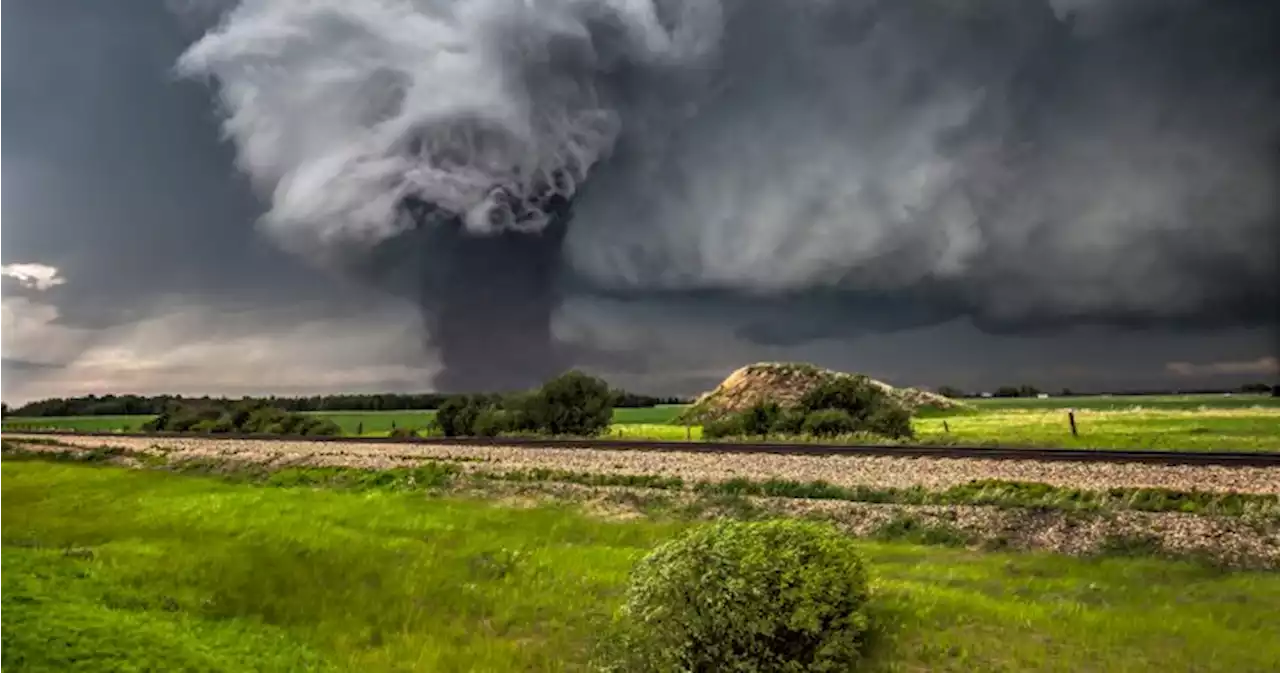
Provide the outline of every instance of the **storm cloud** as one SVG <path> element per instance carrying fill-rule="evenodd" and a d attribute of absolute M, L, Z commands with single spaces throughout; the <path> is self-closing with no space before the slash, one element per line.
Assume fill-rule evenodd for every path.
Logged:
<path fill-rule="evenodd" d="M 1277 144 L 1280 134 L 1278 9 L 1270 2 L 1040 2 L 1017 0 L 777 3 L 760 0 L 634 2 L 272 2 L 244 0 L 182 57 L 181 71 L 215 78 L 241 165 L 272 200 L 264 224 L 288 247 L 322 261 L 367 256 L 378 245 L 424 247 L 423 268 L 449 267 L 461 276 L 424 292 L 446 362 L 467 368 L 525 344 L 524 362 L 547 363 L 548 318 L 477 322 L 471 316 L 525 310 L 549 317 L 564 290 L 640 300 L 701 305 L 759 341 L 787 344 L 842 333 L 905 328 L 964 317 L 993 332 L 1060 329 L 1076 324 L 1238 326 L 1274 325 L 1280 299 Z M 448 344 L 505 330 L 515 333 L 501 348 L 459 349 Z M 469 237 L 469 260 L 453 260 L 454 239 Z M 414 233 L 423 229 L 455 232 L 437 241 Z"/>
<path fill-rule="evenodd" d="M 31 301 L 58 309 L 46 323 L 83 330 L 79 356 L 162 313 L 260 315 L 265 330 L 311 342 L 326 330 L 298 331 L 272 314 L 339 323 L 379 302 L 364 348 L 391 352 L 446 389 L 520 387 L 574 363 L 660 391 L 689 392 L 745 359 L 784 357 L 896 375 L 906 383 L 988 385 L 1021 372 L 1121 387 L 1169 377 L 1168 362 L 1248 362 L 1274 355 L 1280 281 L 1280 7 L 1264 0 L 681 1 L 562 0 L 244 1 L 124 6 L 56 1 L 11 7 L 5 24 L 4 123 L 11 141 L 4 146 L 6 261 L 58 267 L 66 283 Z M 974 373 L 919 363 L 925 343 L 974 363 Z M 1118 375 L 1107 342 L 1145 361 L 1148 374 Z M 380 342 L 380 321 L 407 343 Z"/>

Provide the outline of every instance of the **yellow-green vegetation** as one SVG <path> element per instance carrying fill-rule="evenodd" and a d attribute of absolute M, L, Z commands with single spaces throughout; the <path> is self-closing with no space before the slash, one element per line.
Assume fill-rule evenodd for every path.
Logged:
<path fill-rule="evenodd" d="M 1219 451 L 1280 451 L 1280 407 L 1210 408 L 1199 410 L 1168 408 L 1132 408 L 1125 410 L 1076 410 L 1075 415 L 1078 437 L 1071 434 L 1067 409 L 1000 409 L 946 417 L 918 418 L 913 421 L 918 441 L 925 443 L 1016 446 L 1055 446 L 1073 448 L 1108 448 Z"/>
<path fill-rule="evenodd" d="M 156 415 L 148 414 L 134 415 L 67 416 L 33 417 L 11 417 L 4 419 L 2 427 L 4 431 L 18 432 L 26 430 L 54 430 L 100 432 L 138 432 L 144 424 L 154 419 Z"/>
<path fill-rule="evenodd" d="M 610 622 L 624 601 L 628 577 L 636 561 L 691 524 L 675 520 L 604 520 L 566 506 L 518 506 L 370 487 L 356 491 L 305 486 L 270 488 L 206 477 L 75 464 L 5 460 L 3 469 L 3 666 L 10 671 L 75 670 L 339 671 L 582 670 L 614 632 Z M 1229 572 L 1191 563 L 1145 558 L 1072 559 L 1048 554 L 993 553 L 891 542 L 856 542 L 866 561 L 872 594 L 866 609 L 872 625 L 864 671 L 1271 671 L 1280 656 L 1280 629 L 1273 608 L 1280 603 L 1280 574 L 1259 572 Z"/>

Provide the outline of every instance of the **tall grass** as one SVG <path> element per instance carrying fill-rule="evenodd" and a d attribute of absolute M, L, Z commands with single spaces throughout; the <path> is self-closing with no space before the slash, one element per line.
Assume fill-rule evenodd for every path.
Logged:
<path fill-rule="evenodd" d="M 6 670 L 120 670 L 581 671 L 618 603 L 632 562 L 687 524 L 677 522 L 601 520 L 561 506 L 518 507 L 384 489 L 330 490 L 302 483 L 273 489 L 208 478 L 84 465 L 5 461 L 3 468 L 3 665 Z M 1273 616 L 1280 599 L 1280 574 L 1221 571 L 1189 563 L 1140 558 L 1079 560 L 1044 554 L 983 553 L 935 546 L 861 542 L 872 570 L 877 631 L 868 670 L 991 671 L 1271 671 L 1280 659 L 1280 628 Z M 903 522 L 897 527 L 936 543 L 950 542 Z"/>

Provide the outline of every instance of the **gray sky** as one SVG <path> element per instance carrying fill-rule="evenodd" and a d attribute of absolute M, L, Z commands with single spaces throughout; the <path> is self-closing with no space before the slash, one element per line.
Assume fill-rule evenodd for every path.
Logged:
<path fill-rule="evenodd" d="M 211 90 L 201 82 L 177 79 L 173 63 L 198 34 L 158 3 L 43 0 L 6 4 L 2 26 L 2 216 L 4 400 L 11 403 L 47 396 L 113 392 L 243 394 L 428 390 L 439 365 L 423 341 L 421 318 L 412 302 L 318 269 L 283 251 L 256 224 L 268 207 L 236 170 L 234 148 L 222 141 Z M 815 328 L 805 339 L 764 339 L 703 305 L 615 300 L 588 293 L 569 297 L 554 318 L 556 337 L 583 346 L 579 363 L 622 385 L 653 393 L 692 393 L 708 387 L 736 367 L 757 360 L 805 360 L 840 369 L 863 371 L 902 384 L 980 388 L 1025 381 L 1050 389 L 1225 386 L 1278 377 L 1276 325 L 1265 321 L 1228 328 L 1204 324 L 1092 327 L 1055 320 L 1048 329 L 985 333 L 964 315 L 926 326 L 888 332 L 856 328 L 875 317 L 836 305 L 813 314 L 847 326 Z M 802 331 L 812 316 L 782 315 L 788 336 Z M 911 309 L 909 297 L 890 298 L 888 312 Z"/>

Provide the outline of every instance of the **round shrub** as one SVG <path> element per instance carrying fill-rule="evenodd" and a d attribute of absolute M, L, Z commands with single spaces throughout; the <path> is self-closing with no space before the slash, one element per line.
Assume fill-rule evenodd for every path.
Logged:
<path fill-rule="evenodd" d="M 745 435 L 743 420 L 741 414 L 729 414 L 720 418 L 707 421 L 703 426 L 703 437 L 707 439 L 715 439 Z"/>
<path fill-rule="evenodd" d="M 802 433 L 805 418 L 805 414 L 799 410 L 790 409 L 781 411 L 775 419 L 771 429 L 774 434 L 787 435 L 797 435 Z"/>
<path fill-rule="evenodd" d="M 868 416 L 865 426 L 868 431 L 890 438 L 907 438 L 913 436 L 914 432 L 911 423 L 912 412 L 901 406 L 885 406 L 877 409 Z"/>
<path fill-rule="evenodd" d="M 794 672 L 847 671 L 858 661 L 868 624 L 865 606 L 868 596 L 865 568 L 852 540 L 825 524 L 787 520 L 762 522 L 727 522 L 699 528 L 658 548 L 635 567 L 624 613 L 630 659 L 656 671 L 777 671 Z"/>
<path fill-rule="evenodd" d="M 854 420 L 847 411 L 835 409 L 826 409 L 809 413 L 805 418 L 802 429 L 805 433 L 820 437 L 831 437 L 854 432 L 857 426 Z"/>

